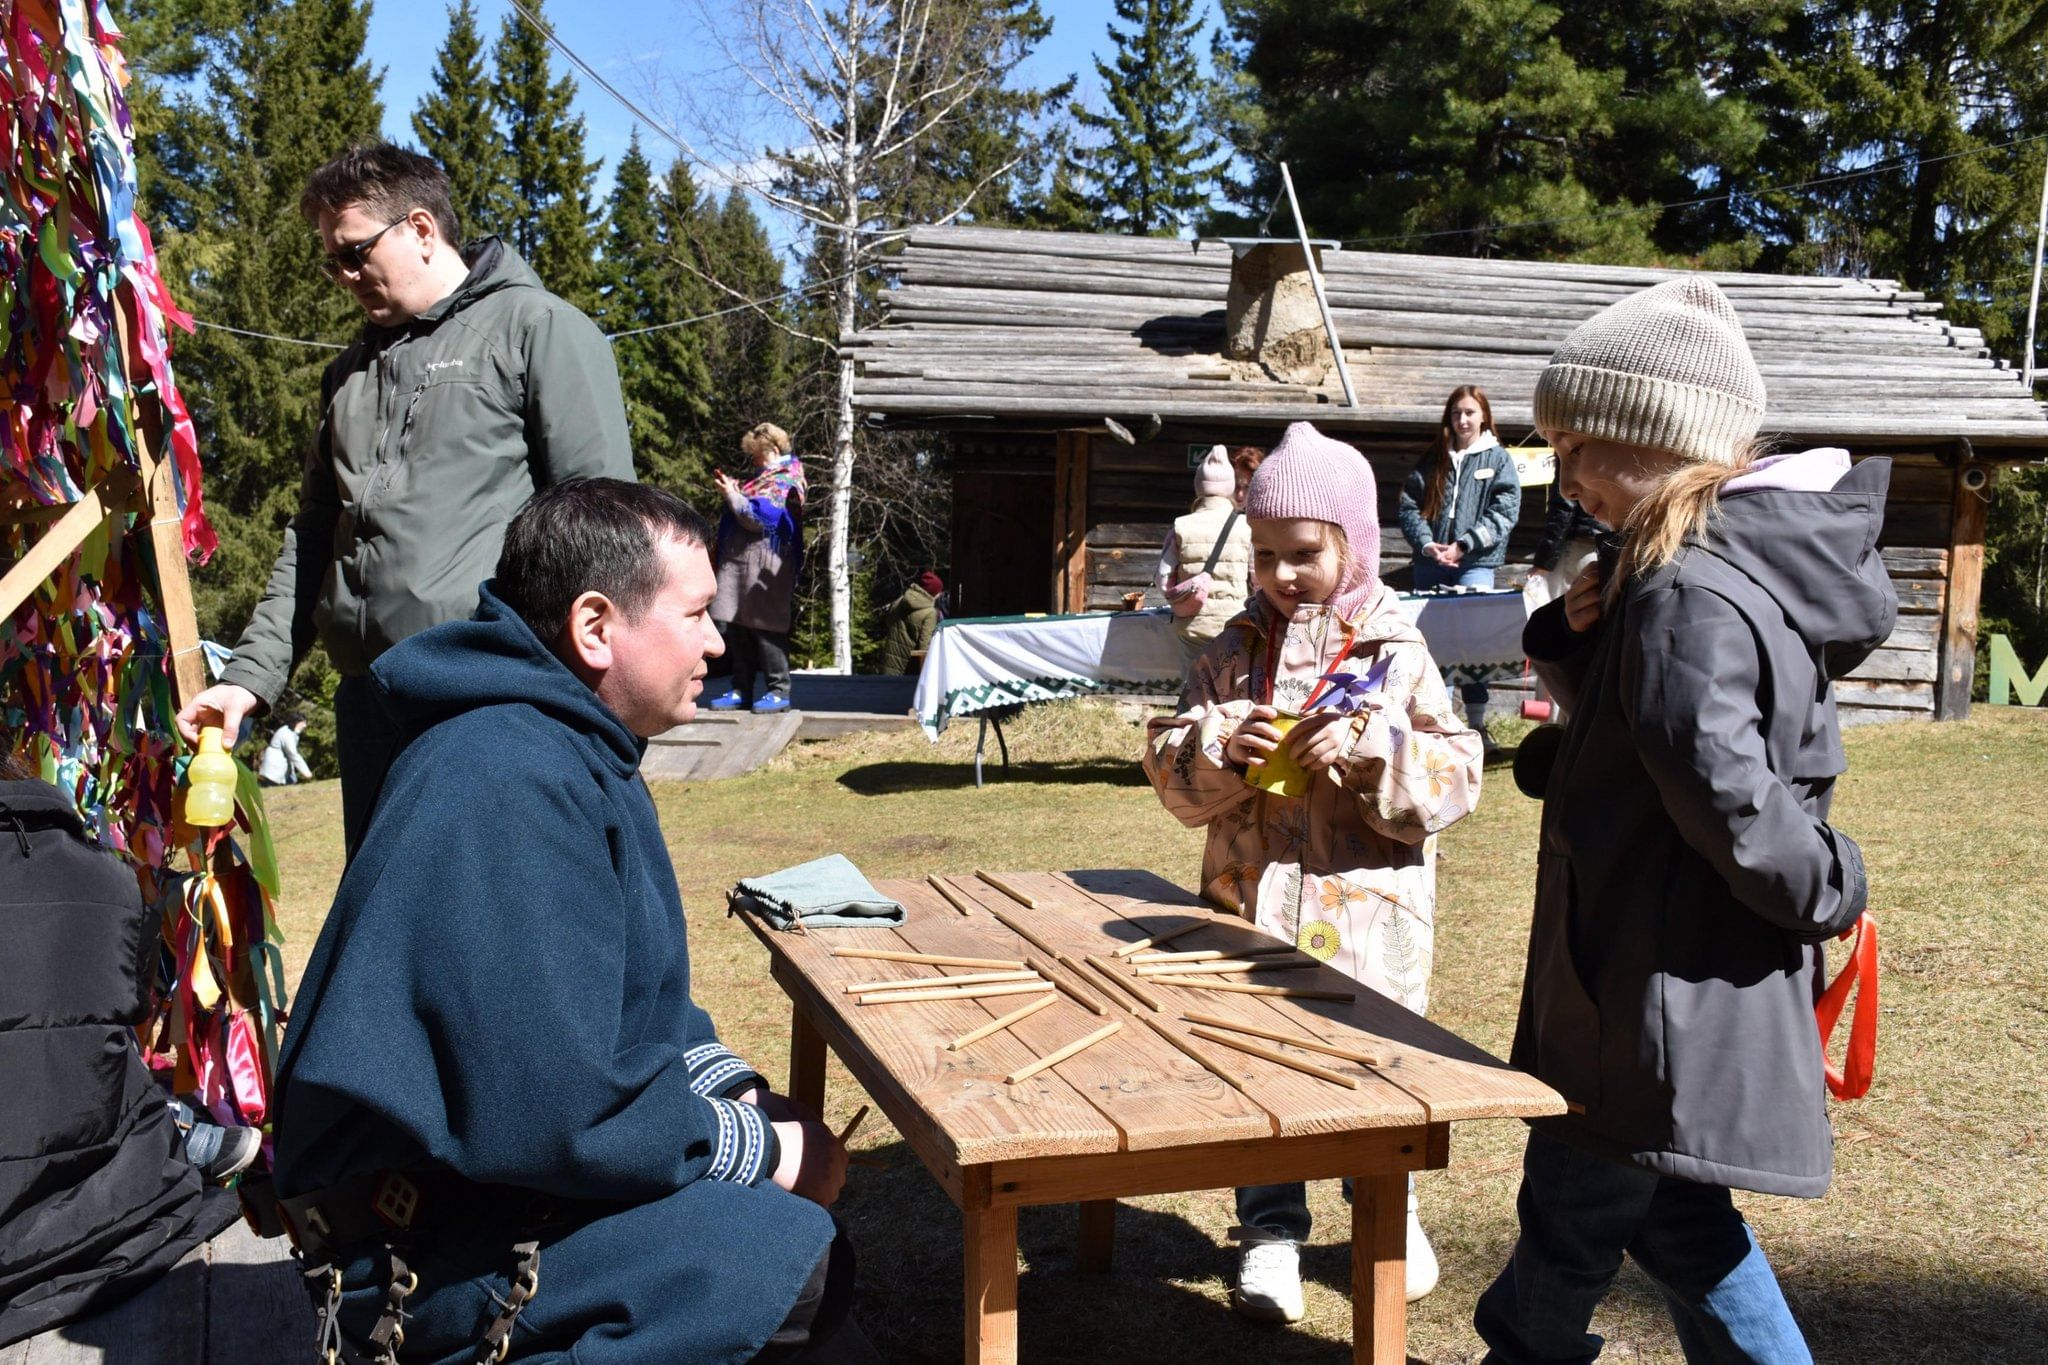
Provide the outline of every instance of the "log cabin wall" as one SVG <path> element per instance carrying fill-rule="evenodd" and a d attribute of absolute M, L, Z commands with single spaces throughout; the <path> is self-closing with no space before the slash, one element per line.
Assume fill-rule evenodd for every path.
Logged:
<path fill-rule="evenodd" d="M 1981 575 L 1983 519 L 1959 527 L 1957 510 L 1988 501 L 1990 467 L 1931 452 L 1887 452 L 1893 463 L 1892 484 L 1879 544 L 1900 605 L 1892 636 L 1836 688 L 1845 724 L 1966 715 L 1975 647 L 1976 577 L 1950 591 L 1951 563 L 1962 562 Z M 1077 549 L 1081 599 L 1068 609 L 1115 610 L 1126 592 L 1152 589 L 1158 555 L 1173 518 L 1189 509 L 1193 480 L 1187 439 L 1161 440 L 1127 446 L 1096 435 L 1087 456 L 1087 533 Z M 1399 528 L 1395 511 L 1401 485 L 1427 447 L 1423 441 L 1353 438 L 1373 464 L 1381 493 L 1382 577 L 1396 588 L 1406 587 L 1412 554 Z M 1548 486 L 1528 488 L 1499 583 L 1516 587 L 1525 582 L 1543 525 Z M 1971 467 L 1988 471 L 1985 487 L 1965 489 L 1961 474 Z M 1943 686 L 1945 659 L 1955 661 L 1956 675 Z M 1224 435 L 1225 444 L 1244 444 L 1243 433 Z M 1053 609 L 1050 597 L 1032 610 Z"/>

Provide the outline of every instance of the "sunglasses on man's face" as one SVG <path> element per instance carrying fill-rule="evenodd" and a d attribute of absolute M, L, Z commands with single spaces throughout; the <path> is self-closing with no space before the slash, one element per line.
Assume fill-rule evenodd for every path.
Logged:
<path fill-rule="evenodd" d="M 330 279 L 338 281 L 346 274 L 360 274 L 369 256 L 383 237 L 394 228 L 409 220 L 409 213 L 386 225 L 368 238 L 358 243 L 344 245 L 335 251 L 324 253 L 322 269 Z"/>

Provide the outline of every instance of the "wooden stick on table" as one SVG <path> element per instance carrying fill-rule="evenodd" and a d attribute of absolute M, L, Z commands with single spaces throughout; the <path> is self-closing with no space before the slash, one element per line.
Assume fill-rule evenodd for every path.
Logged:
<path fill-rule="evenodd" d="M 1094 1032 L 1067 1044 L 1004 1078 L 1006 1084 L 1017 1084 L 1046 1069 L 1067 1060 L 1120 1031 L 1121 1021 L 1113 1021 Z"/>
<path fill-rule="evenodd" d="M 916 963 L 940 966 L 957 966 L 996 969 L 1023 970 L 1027 964 L 1020 960 L 968 957 L 897 950 L 846 948 L 832 950 L 832 957 L 841 958 Z"/>
<path fill-rule="evenodd" d="M 1009 995 L 1056 992 L 1052 981 L 1039 980 L 998 983 L 954 989 L 926 989 L 868 993 L 855 997 L 862 1007 L 868 1006 L 941 1000 L 972 1000 Z"/>
<path fill-rule="evenodd" d="M 1234 1089 L 1247 1094 L 1245 1084 L 1187 1041 L 1147 1015 L 1136 1014 L 1132 1015 L 1152 1029 L 1170 1044 Z"/>
<path fill-rule="evenodd" d="M 1358 1079 L 1291 1056 L 1279 1051 L 1221 1031 L 1194 1024 L 1189 1030 L 1194 1035 L 1293 1069 L 1314 1077 L 1353 1089 L 1359 1089 Z"/>
<path fill-rule="evenodd" d="M 984 907 L 991 916 L 1029 943 L 1040 952 L 1052 956 L 1058 956 L 1057 950 L 1028 928 L 1009 915 L 991 906 Z"/>
<path fill-rule="evenodd" d="M 1165 952 L 1150 950 L 1131 955 L 1127 960 L 1134 964 L 1154 964 L 1211 961 L 1299 954 L 1301 950 L 1289 944 L 1276 944 L 1269 947 L 1257 947 L 1242 949 L 1218 949 Z"/>
<path fill-rule="evenodd" d="M 1320 1040 L 1247 1024 L 1225 1017 L 1185 1011 L 1181 1017 L 1189 1023 L 1204 1025 L 1281 1042 L 1306 1050 L 1317 1052 L 1371 1067 L 1381 1065 L 1376 1055 L 1326 1043 Z"/>
<path fill-rule="evenodd" d="M 843 989 L 846 994 L 862 994 L 870 992 L 908 989 L 964 986 L 1033 979 L 1039 974 L 1028 968 L 1023 969 L 974 973 L 957 976 L 936 976 L 889 980 L 873 980 L 849 983 Z"/>
<path fill-rule="evenodd" d="M 1336 1001 L 1346 1003 L 1355 1003 L 1356 995 L 1352 993 L 1295 987 L 1266 985 L 1251 983 L 1197 979 L 1170 982 L 1182 989 L 1218 991 L 1262 995 L 1286 998 Z"/>
<path fill-rule="evenodd" d="M 1036 898 L 1020 890 L 1004 880 L 984 870 L 977 869 L 975 875 L 981 880 L 1027 908 L 1036 909 L 1038 905 Z"/>
<path fill-rule="evenodd" d="M 1322 964 L 1311 958 L 1298 961 L 1274 958 L 1230 959 L 1207 962 L 1171 963 L 1140 965 L 1134 969 L 1140 977 L 1171 978 L 1191 976 L 1240 974 L 1253 972 L 1312 969 Z"/>
<path fill-rule="evenodd" d="M 1022 1020 L 1056 1003 L 1059 997 L 1056 993 L 1042 995 L 1024 1006 L 967 1033 L 947 1044 L 947 1050 L 955 1051 L 1005 1030 Z"/>
<path fill-rule="evenodd" d="M 1051 980 L 1060 991 L 1091 1012 L 1099 1016 L 1107 1016 L 1107 1008 L 1095 1000 L 1092 996 L 1081 991 L 1057 973 L 1049 963 L 1035 958 L 1029 960 L 1031 967 L 1046 979 Z"/>
<path fill-rule="evenodd" d="M 963 917 L 971 915 L 972 906 L 949 885 L 933 874 L 927 874 L 926 881 L 935 890 Z"/>
<path fill-rule="evenodd" d="M 1147 949 L 1166 943 L 1219 921 L 1212 919 L 1198 919 L 1171 930 L 1145 938 L 1114 950 L 1112 957 L 1123 958 Z"/>
<path fill-rule="evenodd" d="M 1163 1012 L 1164 1007 L 1158 998 L 1142 988 L 1130 977 L 1116 971 L 1100 958 L 1091 956 L 1085 960 L 1097 973 L 1147 1008 L 1155 1012 Z"/>

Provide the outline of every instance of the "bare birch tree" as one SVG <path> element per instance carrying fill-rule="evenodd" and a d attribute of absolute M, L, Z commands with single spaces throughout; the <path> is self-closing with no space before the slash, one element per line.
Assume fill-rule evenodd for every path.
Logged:
<path fill-rule="evenodd" d="M 860 323 L 863 291 L 873 284 L 885 256 L 912 225 L 901 219 L 899 186 L 911 181 L 918 155 L 982 94 L 1000 84 L 1007 68 L 981 32 L 986 7 L 975 0 L 732 0 L 718 13 L 699 0 L 699 11 L 758 117 L 752 124 L 778 130 L 779 146 L 711 132 L 734 164 L 758 166 L 747 187 L 803 225 L 813 236 L 811 255 L 834 333 L 781 320 L 778 324 L 836 357 L 836 409 L 830 424 L 832 453 L 827 500 L 827 564 L 834 668 L 852 670 L 852 582 L 849 536 L 858 450 L 853 403 L 854 361 L 839 342 Z M 929 216 L 932 222 L 949 222 L 969 209 L 977 193 L 1012 170 L 1014 161 L 996 167 Z M 718 124 L 697 102 L 700 127 Z"/>

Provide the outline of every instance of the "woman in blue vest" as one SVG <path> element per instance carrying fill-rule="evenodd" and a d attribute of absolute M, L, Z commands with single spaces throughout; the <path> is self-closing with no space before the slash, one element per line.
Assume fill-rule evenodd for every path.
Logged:
<path fill-rule="evenodd" d="M 1414 550 L 1414 588 L 1422 591 L 1444 587 L 1492 588 L 1520 511 L 1521 490 L 1515 464 L 1494 433 L 1490 407 L 1484 391 L 1474 384 L 1456 387 L 1445 404 L 1439 431 L 1428 452 L 1404 483 L 1398 511 L 1404 534 Z M 1490 693 L 1485 683 L 1468 683 L 1461 688 L 1469 724 L 1492 744 L 1483 724 Z"/>

